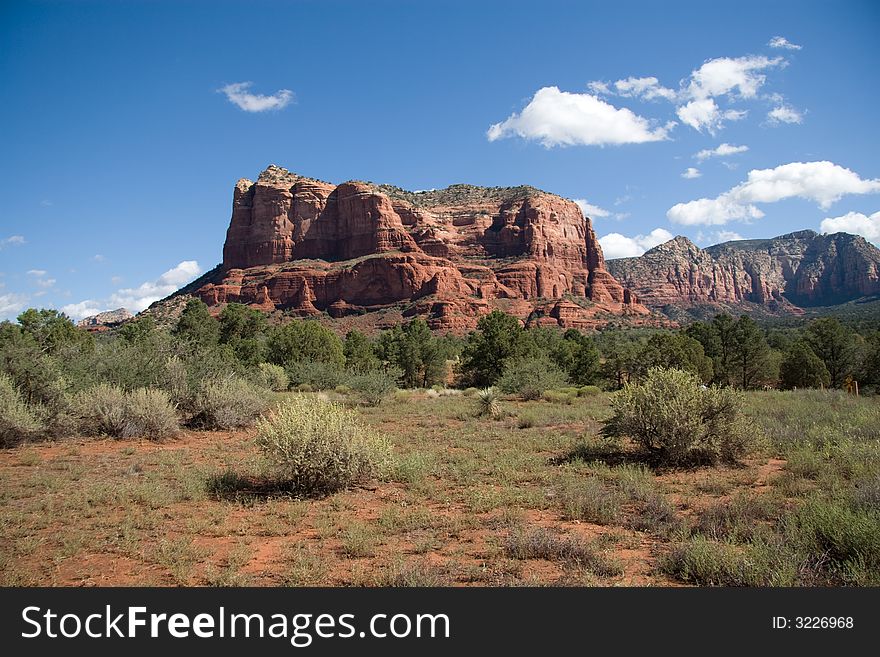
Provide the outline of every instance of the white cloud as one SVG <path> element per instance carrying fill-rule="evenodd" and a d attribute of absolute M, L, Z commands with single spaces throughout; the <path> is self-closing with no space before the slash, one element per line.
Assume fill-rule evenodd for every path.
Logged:
<path fill-rule="evenodd" d="M 618 233 L 610 233 L 599 239 L 605 257 L 609 259 L 640 256 L 647 250 L 665 242 L 675 237 L 668 231 L 661 228 L 656 228 L 647 235 L 638 235 L 631 238 Z"/>
<path fill-rule="evenodd" d="M 0 240 L 0 251 L 7 245 L 16 246 L 22 245 L 26 243 L 26 241 L 24 237 L 20 235 L 14 235 L 1 239 Z"/>
<path fill-rule="evenodd" d="M 39 202 L 40 206 L 45 207 L 50 207 L 54 205 L 53 201 L 49 199 L 44 199 Z"/>
<path fill-rule="evenodd" d="M 40 287 L 47 288 L 54 286 L 57 281 L 53 278 L 45 278 L 48 272 L 46 270 L 36 269 L 31 269 L 26 272 L 26 274 L 35 278 L 34 283 Z"/>
<path fill-rule="evenodd" d="M 156 301 L 168 296 L 195 278 L 201 273 L 201 269 L 196 261 L 183 261 L 173 268 L 165 272 L 157 280 L 145 282 L 136 288 L 124 288 L 115 292 L 105 300 L 86 300 L 64 306 L 61 310 L 74 319 L 78 319 L 101 312 L 122 307 L 134 313 L 140 312 Z"/>
<path fill-rule="evenodd" d="M 27 302 L 27 297 L 14 293 L 0 294 L 0 320 L 9 319 L 14 319 L 24 308 Z"/>
<path fill-rule="evenodd" d="M 96 254 L 91 258 L 96 262 L 103 262 L 106 260 L 105 256 L 104 256 L 100 254 Z"/>
<path fill-rule="evenodd" d="M 699 162 L 713 157 L 723 157 L 748 151 L 750 147 L 743 145 L 732 145 L 727 143 L 723 143 L 714 149 L 705 149 L 698 152 L 694 156 Z"/>
<path fill-rule="evenodd" d="M 107 309 L 102 306 L 96 305 L 96 302 L 89 300 L 63 306 L 60 310 L 74 321 L 77 321 L 87 317 L 95 315 Z"/>
<path fill-rule="evenodd" d="M 789 42 L 785 37 L 779 36 L 774 36 L 768 43 L 767 45 L 772 48 L 780 49 L 795 50 L 801 50 L 803 46 Z"/>
<path fill-rule="evenodd" d="M 598 94 L 610 94 L 612 93 L 608 83 L 603 81 L 591 81 L 587 86 L 593 93 Z"/>
<path fill-rule="evenodd" d="M 681 177 L 687 179 L 694 179 L 698 178 L 702 176 L 701 172 L 696 168 L 692 167 L 688 167 L 685 172 L 681 173 Z"/>
<path fill-rule="evenodd" d="M 655 77 L 644 77 L 640 78 L 631 77 L 614 82 L 614 86 L 618 95 L 625 97 L 635 97 L 650 100 L 661 98 L 670 101 L 674 101 L 677 95 L 675 91 L 659 84 L 659 80 Z"/>
<path fill-rule="evenodd" d="M 726 230 L 720 230 L 715 233 L 715 237 L 719 242 L 741 240 L 745 239 L 741 235 L 734 231 Z"/>
<path fill-rule="evenodd" d="M 271 95 L 252 94 L 247 90 L 254 84 L 248 81 L 229 84 L 218 90 L 225 94 L 228 100 L 244 111 L 252 113 L 283 109 L 295 99 L 292 90 L 282 89 Z"/>
<path fill-rule="evenodd" d="M 607 217 L 611 215 L 611 212 L 600 207 L 590 203 L 585 199 L 573 199 L 574 201 L 580 208 L 585 217 L 595 218 L 598 217 Z"/>
<path fill-rule="evenodd" d="M 721 110 L 713 98 L 699 98 L 691 101 L 684 105 L 677 108 L 676 114 L 683 123 L 701 132 L 705 129 L 708 133 L 713 135 L 724 126 L 724 122 L 740 120 L 746 117 L 748 112 L 744 110 L 735 110 L 731 109 Z"/>
<path fill-rule="evenodd" d="M 759 219 L 764 216 L 763 212 L 753 205 L 742 205 L 725 193 L 714 199 L 703 198 L 685 203 L 680 203 L 675 205 L 667 211 L 667 217 L 674 223 L 685 225 L 722 225 L 732 221 L 745 221 L 753 219 Z"/>
<path fill-rule="evenodd" d="M 880 246 L 880 212 L 876 212 L 869 216 L 856 212 L 848 212 L 847 214 L 837 217 L 824 219 L 821 223 L 820 230 L 824 233 L 846 232 L 860 235 L 866 239 Z"/>
<path fill-rule="evenodd" d="M 754 98 L 766 79 L 765 70 L 782 65 L 784 61 L 781 57 L 771 59 L 763 56 L 746 56 L 737 58 L 719 58 L 708 60 L 698 69 L 692 72 L 687 90 L 690 96 L 696 99 L 716 97 L 726 95 L 735 95 L 741 98 Z"/>
<path fill-rule="evenodd" d="M 780 105 L 770 111 L 767 115 L 768 121 L 772 124 L 786 123 L 791 124 L 800 124 L 803 120 L 803 114 L 791 106 L 784 105 Z"/>
<path fill-rule="evenodd" d="M 487 132 L 488 141 L 492 141 L 513 135 L 529 140 L 536 140 L 546 147 L 580 145 L 611 145 L 652 142 L 665 140 L 674 123 L 669 123 L 662 127 L 654 127 L 650 121 L 625 108 L 617 108 L 593 95 L 564 92 L 553 86 L 539 89 L 521 113 L 514 113 L 504 121 L 491 125 Z"/>
<path fill-rule="evenodd" d="M 737 58 L 719 58 L 708 60 L 698 69 L 692 72 L 689 81 L 678 96 L 688 101 L 677 108 L 676 113 L 683 123 L 699 131 L 705 130 L 711 134 L 722 128 L 726 121 L 740 120 L 746 116 L 747 112 L 743 110 L 721 109 L 715 99 L 722 96 L 741 99 L 751 99 L 756 97 L 758 91 L 764 84 L 766 80 L 765 70 L 785 64 L 781 57 L 771 59 L 763 56 L 746 56 Z"/>
<path fill-rule="evenodd" d="M 675 223 L 690 225 L 722 225 L 730 221 L 758 219 L 765 215 L 754 203 L 772 203 L 796 197 L 816 202 L 824 210 L 845 195 L 875 193 L 880 192 L 880 179 L 861 179 L 855 172 L 828 161 L 795 162 L 781 165 L 776 168 L 750 171 L 747 180 L 713 199 L 703 198 L 685 203 L 678 203 L 667 211 L 667 217 Z"/>

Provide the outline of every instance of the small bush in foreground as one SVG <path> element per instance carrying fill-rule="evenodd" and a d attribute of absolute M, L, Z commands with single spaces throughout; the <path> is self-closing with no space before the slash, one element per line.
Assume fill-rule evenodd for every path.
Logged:
<path fill-rule="evenodd" d="M 698 536 L 677 546 L 661 561 L 661 570 L 683 581 L 699 585 L 719 586 L 790 586 L 794 584 L 797 576 L 796 563 L 784 559 L 776 547 L 763 543 L 752 543 L 740 546 L 725 542 L 717 542 Z"/>
<path fill-rule="evenodd" d="M 379 370 L 371 370 L 352 376 L 348 381 L 348 385 L 367 406 L 375 407 L 380 405 L 382 401 L 392 394 L 396 389 L 397 376 L 395 372 L 386 372 Z"/>
<path fill-rule="evenodd" d="M 529 531 L 517 530 L 510 532 L 504 541 L 503 548 L 506 555 L 515 559 L 543 559 L 553 561 L 560 561 L 580 566 L 600 576 L 619 576 L 622 571 L 619 565 L 611 562 L 597 552 L 594 546 L 579 538 L 555 535 L 542 527 Z"/>
<path fill-rule="evenodd" d="M 851 585 L 876 586 L 880 581 L 880 514 L 875 508 L 865 511 L 850 508 L 838 502 L 812 499 L 789 520 L 787 530 L 789 541 L 800 547 L 805 553 L 824 556 L 819 568 L 830 579 L 830 583 Z"/>
<path fill-rule="evenodd" d="M 339 404 L 312 397 L 294 396 L 276 408 L 272 415 L 258 422 L 257 444 L 280 478 L 290 482 L 295 489 L 308 493 L 330 492 L 356 484 L 385 473 L 391 462 L 391 447 L 386 438 L 362 424 L 357 414 Z"/>
<path fill-rule="evenodd" d="M 235 376 L 229 376 L 205 382 L 196 398 L 194 406 L 195 415 L 192 421 L 201 426 L 212 429 L 227 429 L 251 426 L 259 415 L 266 410 L 268 403 L 265 393 L 247 381 Z"/>
<path fill-rule="evenodd" d="M 140 388 L 126 394 L 125 417 L 121 435 L 124 438 L 143 437 L 156 438 L 162 438 L 175 434 L 178 429 L 178 419 L 174 408 L 167 393 L 161 390 L 144 388 Z"/>
<path fill-rule="evenodd" d="M 145 437 L 152 438 L 163 438 L 174 434 L 178 429 L 177 414 L 168 394 L 163 390 L 140 388 L 126 393 L 119 387 L 102 384 L 80 393 L 73 399 L 73 410 L 78 419 L 78 429 L 86 435 L 105 435 L 123 438 Z"/>
<path fill-rule="evenodd" d="M 594 477 L 567 482 L 559 492 L 559 497 L 564 517 L 573 520 L 581 520 L 601 524 L 610 524 L 617 520 L 620 514 L 623 497 L 619 490 Z"/>
<path fill-rule="evenodd" d="M 524 400 L 535 400 L 540 398 L 545 391 L 562 387 L 566 382 L 566 375 L 550 360 L 542 358 L 531 358 L 511 362 L 506 366 L 497 384 L 501 391 L 507 394 L 515 394 Z"/>
<path fill-rule="evenodd" d="M 126 394 L 120 387 L 104 384 L 100 384 L 95 387 L 77 394 L 73 400 L 74 412 L 79 416 L 79 430 L 88 435 L 98 435 L 121 436 L 125 426 L 126 414 Z"/>
<path fill-rule="evenodd" d="M 678 370 L 653 368 L 641 384 L 627 384 L 612 399 L 613 416 L 605 424 L 602 434 L 612 437 L 629 436 L 654 455 L 660 464 L 673 465 L 694 462 L 734 461 L 745 454 L 750 444 L 750 439 L 741 421 L 741 400 L 739 395 L 727 388 L 704 387 L 694 374 Z"/>
<path fill-rule="evenodd" d="M 284 368 L 278 365 L 269 363 L 260 363 L 258 366 L 258 380 L 261 385 L 266 388 L 273 391 L 284 391 L 288 389 L 289 385 L 289 378 Z"/>
<path fill-rule="evenodd" d="M 0 445 L 7 445 L 24 439 L 39 431 L 43 427 L 37 418 L 26 405 L 8 375 L 0 373 L 0 420 Z"/>

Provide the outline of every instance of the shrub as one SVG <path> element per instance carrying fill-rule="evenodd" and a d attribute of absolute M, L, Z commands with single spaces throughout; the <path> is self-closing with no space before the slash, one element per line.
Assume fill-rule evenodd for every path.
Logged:
<path fill-rule="evenodd" d="M 477 396 L 477 415 L 480 417 L 489 417 L 493 419 L 500 417 L 501 413 L 501 407 L 497 391 L 491 387 L 478 391 Z"/>
<path fill-rule="evenodd" d="M 555 404 L 573 404 L 573 399 L 572 395 L 563 391 L 547 390 L 542 395 L 543 400 Z"/>
<path fill-rule="evenodd" d="M 594 545 L 576 537 L 558 536 L 543 528 L 536 528 L 529 531 L 517 530 L 511 531 L 504 540 L 503 548 L 506 555 L 514 559 L 543 559 L 551 561 L 561 561 L 580 566 L 599 576 L 616 576 L 623 573 L 619 564 L 609 561 L 598 552 Z"/>
<path fill-rule="evenodd" d="M 563 514 L 567 519 L 576 520 L 582 520 L 599 524 L 610 524 L 619 518 L 623 498 L 622 494 L 615 488 L 606 484 L 596 477 L 591 477 L 586 479 L 568 482 L 559 493 L 559 497 L 563 510 Z"/>
<path fill-rule="evenodd" d="M 382 401 L 396 390 L 397 373 L 393 371 L 389 372 L 378 370 L 373 370 L 352 376 L 348 382 L 349 387 L 356 392 L 363 402 L 369 406 L 378 406 Z"/>
<path fill-rule="evenodd" d="M 711 541 L 701 536 L 697 536 L 686 542 L 676 546 L 661 562 L 661 570 L 684 581 L 699 585 L 722 586 L 790 586 L 794 584 L 797 575 L 792 563 L 783 560 L 784 556 L 776 547 L 760 542 L 739 546 L 728 543 Z"/>
<path fill-rule="evenodd" d="M 284 368 L 278 365 L 269 363 L 260 363 L 258 366 L 258 382 L 264 387 L 274 391 L 284 391 L 288 389 L 289 385 L 289 379 L 287 373 Z"/>
<path fill-rule="evenodd" d="M 125 401 L 125 417 L 120 435 L 124 438 L 147 437 L 154 439 L 167 437 L 176 433 L 178 429 L 178 422 L 176 412 L 167 393 L 159 389 L 140 388 L 127 393 Z"/>
<path fill-rule="evenodd" d="M 41 430 L 42 426 L 37 418 L 24 402 L 9 376 L 0 372 L 0 407 L 2 411 L 0 415 L 0 445 L 7 445 L 24 439 Z"/>
<path fill-rule="evenodd" d="M 287 363 L 286 370 L 291 386 L 298 389 L 308 385 L 310 390 L 332 390 L 342 382 L 344 373 L 339 366 L 334 363 L 328 363 L 317 361 L 296 361 Z"/>
<path fill-rule="evenodd" d="M 699 461 L 735 460 L 746 452 L 750 441 L 740 417 L 742 402 L 740 396 L 729 389 L 702 386 L 697 377 L 684 371 L 656 369 L 650 370 L 642 384 L 628 384 L 612 398 L 613 415 L 605 424 L 602 433 L 610 437 L 629 436 L 654 455 L 661 464 L 670 465 Z"/>
<path fill-rule="evenodd" d="M 356 413 L 338 404 L 311 397 L 297 395 L 278 406 L 272 415 L 258 421 L 257 445 L 281 478 L 290 483 L 294 489 L 309 493 L 329 492 L 350 486 L 385 473 L 391 466 L 391 447 L 386 438 L 363 425 Z"/>
<path fill-rule="evenodd" d="M 566 376 L 555 364 L 545 358 L 529 358 L 511 362 L 505 366 L 503 373 L 498 382 L 498 387 L 505 393 L 518 395 L 521 399 L 528 400 L 539 399 L 546 390 L 558 388 L 566 384 Z"/>
<path fill-rule="evenodd" d="M 75 414 L 79 417 L 78 427 L 81 432 L 87 435 L 106 435 L 120 437 L 125 427 L 126 413 L 126 394 L 120 387 L 106 384 L 100 384 L 90 389 L 79 393 L 74 398 L 73 405 Z"/>
<path fill-rule="evenodd" d="M 599 387 L 594 385 L 586 385 L 588 386 L 583 386 L 577 389 L 577 397 L 590 397 L 599 395 L 601 391 Z"/>
<path fill-rule="evenodd" d="M 179 356 L 175 355 L 166 360 L 162 380 L 162 388 L 168 392 L 172 401 L 180 407 L 188 408 L 192 405 L 193 399 L 193 393 L 189 383 L 189 379 L 186 364 Z"/>
<path fill-rule="evenodd" d="M 257 417 L 266 410 L 268 403 L 265 392 L 240 377 L 228 376 L 204 382 L 196 398 L 194 407 L 195 413 L 193 420 L 198 425 L 212 429 L 227 429 L 251 426 Z"/>
<path fill-rule="evenodd" d="M 179 427 L 175 409 L 167 393 L 161 390 L 141 388 L 127 393 L 118 387 L 105 384 L 100 384 L 92 389 L 78 393 L 73 402 L 74 413 L 78 418 L 78 429 L 86 435 L 105 435 L 123 438 L 143 437 L 162 438 L 174 434 Z"/>
<path fill-rule="evenodd" d="M 815 499 L 808 502 L 788 523 L 788 535 L 808 553 L 824 555 L 824 565 L 833 582 L 854 585 L 877 585 L 880 581 L 877 573 L 880 568 L 880 514 L 874 509 L 866 511 L 854 510 L 836 502 Z"/>

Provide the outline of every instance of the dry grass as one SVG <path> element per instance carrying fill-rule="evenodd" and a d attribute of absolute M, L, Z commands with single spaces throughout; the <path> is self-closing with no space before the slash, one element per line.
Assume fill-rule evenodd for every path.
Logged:
<path fill-rule="evenodd" d="M 830 400 L 826 413 L 792 393 L 748 395 L 748 411 L 770 436 L 769 452 L 750 456 L 742 465 L 656 472 L 641 463 L 632 445 L 603 443 L 594 438 L 609 410 L 607 393 L 565 400 L 499 401 L 505 421 L 475 416 L 472 395 L 431 396 L 417 391 L 358 412 L 365 423 L 390 438 L 396 460 L 388 479 L 319 498 L 299 498 L 287 491 L 257 486 L 266 473 L 250 432 L 183 432 L 171 441 L 80 439 L 18 446 L 0 451 L 0 584 L 5 585 L 477 585 L 668 585 L 681 581 L 701 584 L 876 583 L 878 569 L 871 520 L 875 518 L 879 453 L 872 423 L 877 418 L 878 400 Z M 813 424 L 799 440 L 787 427 L 805 412 Z M 819 547 L 830 561 L 814 564 L 806 556 Z M 534 417 L 534 427 L 519 429 L 516 417 Z M 236 494 L 217 494 L 225 482 Z"/>

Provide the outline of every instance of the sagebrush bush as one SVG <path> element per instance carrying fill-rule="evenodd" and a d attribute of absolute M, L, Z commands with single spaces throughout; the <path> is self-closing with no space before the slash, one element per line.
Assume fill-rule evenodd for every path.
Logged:
<path fill-rule="evenodd" d="M 602 433 L 610 437 L 630 437 L 655 456 L 660 464 L 672 465 L 696 462 L 734 461 L 746 453 L 752 440 L 741 419 L 742 400 L 740 395 L 728 388 L 705 387 L 695 375 L 681 370 L 652 368 L 640 384 L 628 384 L 612 398 L 613 417 L 606 421 Z"/>
<path fill-rule="evenodd" d="M 272 414 L 259 420 L 256 443 L 279 478 L 289 483 L 295 490 L 307 493 L 325 493 L 344 488 L 387 473 L 391 466 L 391 445 L 385 437 L 362 423 L 357 413 L 339 404 L 308 396 L 294 395 L 276 408 Z"/>
<path fill-rule="evenodd" d="M 195 400 L 193 422 L 206 428 L 215 429 L 228 429 L 252 426 L 257 418 L 267 409 L 269 403 L 265 391 L 237 376 L 226 376 L 204 382 Z"/>
<path fill-rule="evenodd" d="M 501 391 L 507 394 L 517 394 L 521 399 L 528 400 L 539 399 L 545 391 L 561 387 L 566 384 L 567 378 L 564 372 L 550 360 L 545 358 L 529 358 L 511 362 L 506 365 L 502 374 L 497 383 Z"/>
<path fill-rule="evenodd" d="M 100 384 L 95 387 L 77 394 L 73 401 L 73 409 L 76 416 L 79 431 L 87 435 L 105 435 L 122 438 L 146 437 L 151 438 L 164 438 L 177 432 L 179 426 L 175 408 L 167 392 L 155 389 L 141 388 L 127 392 L 118 387 L 105 384 Z"/>
<path fill-rule="evenodd" d="M 78 416 L 78 428 L 81 433 L 88 435 L 107 435 L 121 438 L 125 426 L 126 414 L 126 393 L 122 388 L 102 383 L 88 390 L 82 391 L 75 396 L 73 402 L 74 413 Z"/>
<path fill-rule="evenodd" d="M 289 378 L 284 368 L 279 365 L 268 363 L 260 363 L 258 366 L 258 382 L 264 387 L 270 390 L 277 391 L 284 391 L 288 389 L 289 385 Z"/>
<path fill-rule="evenodd" d="M 9 376 L 4 373 L 0 373 L 0 424 L 0 445 L 9 445 L 29 437 L 42 430 L 42 425 L 37 416 L 28 408 Z"/>
<path fill-rule="evenodd" d="M 122 438 L 145 437 L 153 439 L 162 438 L 175 434 L 179 427 L 176 411 L 167 393 L 163 390 L 144 388 L 140 388 L 127 393 L 125 401 L 125 417 L 121 434 Z"/>
<path fill-rule="evenodd" d="M 583 386 L 577 389 L 577 397 L 590 397 L 599 395 L 601 393 L 601 389 L 597 386 L 593 385 L 586 385 L 588 386 Z"/>
<path fill-rule="evenodd" d="M 397 372 L 387 372 L 380 370 L 371 370 L 351 376 L 348 380 L 348 385 L 366 405 L 376 407 L 396 390 Z"/>

